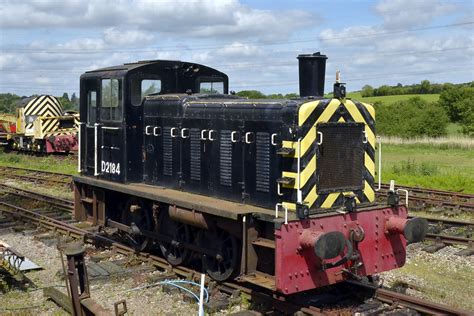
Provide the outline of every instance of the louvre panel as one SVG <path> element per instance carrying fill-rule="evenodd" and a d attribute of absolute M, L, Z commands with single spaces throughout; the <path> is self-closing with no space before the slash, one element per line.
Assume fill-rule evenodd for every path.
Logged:
<path fill-rule="evenodd" d="M 219 174 L 220 180 L 220 184 L 224 186 L 232 186 L 232 148 L 231 135 L 231 131 L 225 130 L 220 131 L 220 155 L 219 166 L 220 170 Z"/>
<path fill-rule="evenodd" d="M 191 180 L 201 181 L 201 150 L 200 129 L 195 128 L 191 128 L 190 131 L 190 176 Z"/>
<path fill-rule="evenodd" d="M 170 133 L 171 131 L 171 127 L 164 127 L 163 130 L 163 175 L 170 176 L 174 175 L 173 174 L 173 141 Z"/>
<path fill-rule="evenodd" d="M 364 157 L 364 151 L 362 139 L 364 124 L 348 123 L 329 123 L 318 125 L 317 130 L 323 134 L 323 143 L 319 147 L 319 151 L 317 160 L 318 180 L 318 192 L 346 191 L 358 189 L 362 189 L 363 179 Z"/>
<path fill-rule="evenodd" d="M 262 192 L 269 192 L 270 174 L 270 137 L 269 133 L 263 132 L 257 132 L 256 135 L 256 190 Z"/>

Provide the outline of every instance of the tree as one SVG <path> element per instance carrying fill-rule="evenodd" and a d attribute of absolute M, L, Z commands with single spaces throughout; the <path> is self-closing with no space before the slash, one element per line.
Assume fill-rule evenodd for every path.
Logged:
<path fill-rule="evenodd" d="M 377 129 L 380 134 L 388 136 L 398 136 L 406 138 L 421 136 L 425 136 L 436 137 L 446 135 L 447 131 L 448 118 L 444 110 L 436 103 L 430 103 L 418 97 L 414 97 L 404 101 L 400 101 L 389 105 L 379 103 L 375 104 L 377 116 Z"/>
<path fill-rule="evenodd" d="M 430 81 L 426 80 L 422 80 L 420 86 L 420 88 L 419 93 L 424 94 L 426 94 L 430 92 L 430 88 L 431 86 Z"/>
<path fill-rule="evenodd" d="M 77 97 L 75 93 L 73 93 L 70 100 L 74 107 L 77 108 L 78 108 L 79 103 L 79 99 Z"/>
<path fill-rule="evenodd" d="M 460 122 L 464 115 L 468 115 L 469 111 L 473 111 L 474 103 L 462 101 L 466 99 L 472 100 L 474 93 L 474 88 L 470 87 L 463 87 L 459 88 L 455 86 L 450 86 L 440 94 L 439 103 L 445 110 L 447 114 L 452 122 Z"/>
<path fill-rule="evenodd" d="M 372 86 L 368 85 L 364 85 L 362 88 L 361 92 L 361 96 L 364 97 L 369 97 L 374 96 L 374 90 Z"/>
<path fill-rule="evenodd" d="M 67 92 L 64 92 L 62 98 L 68 101 L 70 101 L 69 97 Z"/>
<path fill-rule="evenodd" d="M 261 99 L 266 98 L 266 95 L 261 92 L 257 90 L 243 90 L 236 93 L 238 96 L 245 97 L 252 99 Z"/>

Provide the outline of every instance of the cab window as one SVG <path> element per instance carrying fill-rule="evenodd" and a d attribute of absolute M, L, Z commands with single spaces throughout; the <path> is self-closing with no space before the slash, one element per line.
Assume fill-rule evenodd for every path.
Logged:
<path fill-rule="evenodd" d="M 131 87 L 131 98 L 132 104 L 136 106 L 140 105 L 143 98 L 147 96 L 152 94 L 156 94 L 161 92 L 161 80 L 155 79 L 139 79 L 132 81 Z"/>
<path fill-rule="evenodd" d="M 96 121 L 96 117 L 97 97 L 97 93 L 98 92 L 90 90 L 92 91 L 88 91 L 87 96 L 87 102 L 88 112 L 87 110 L 88 118 L 88 123 L 91 124 L 95 123 Z"/>
<path fill-rule="evenodd" d="M 122 85 L 120 80 L 116 79 L 103 79 L 101 86 L 101 101 L 100 118 L 103 120 L 118 121 L 122 121 Z"/>
<path fill-rule="evenodd" d="M 214 81 L 216 82 L 208 81 L 210 82 L 202 81 L 204 82 L 200 82 L 200 93 L 217 94 L 223 94 L 224 92 L 224 83 L 221 81 Z"/>

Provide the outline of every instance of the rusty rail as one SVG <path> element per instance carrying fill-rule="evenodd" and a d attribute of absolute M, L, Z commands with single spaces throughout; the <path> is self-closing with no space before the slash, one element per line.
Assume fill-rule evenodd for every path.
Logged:
<path fill-rule="evenodd" d="M 472 315 L 472 312 L 449 306 L 440 304 L 393 291 L 386 289 L 378 288 L 372 285 L 355 281 L 347 281 L 347 282 L 368 290 L 373 290 L 375 298 L 387 304 L 400 306 L 412 309 L 424 314 L 435 315 Z"/>

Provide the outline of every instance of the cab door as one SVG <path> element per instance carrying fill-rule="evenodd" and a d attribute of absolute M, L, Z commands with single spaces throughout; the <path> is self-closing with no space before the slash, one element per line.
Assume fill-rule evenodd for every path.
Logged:
<path fill-rule="evenodd" d="M 79 128 L 79 141 L 80 145 L 79 152 L 79 160 L 81 164 L 79 167 L 79 171 L 89 176 L 98 175 L 99 171 L 98 163 L 100 152 L 98 148 L 99 144 L 98 132 L 99 124 L 98 98 L 100 89 L 100 81 L 97 79 L 87 79 L 81 82 L 81 113 L 86 113 L 85 117 L 81 117 L 81 120 Z"/>
<path fill-rule="evenodd" d="M 98 150 L 97 157 L 98 166 L 95 175 L 103 179 L 122 182 L 126 179 L 126 159 L 125 132 L 123 116 L 123 94 L 122 79 L 110 78 L 105 78 L 101 80 L 101 95 L 98 110 L 98 124 L 95 124 L 95 134 L 97 137 L 96 142 Z"/>

